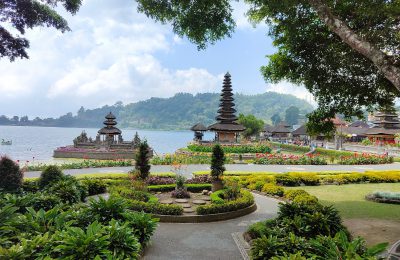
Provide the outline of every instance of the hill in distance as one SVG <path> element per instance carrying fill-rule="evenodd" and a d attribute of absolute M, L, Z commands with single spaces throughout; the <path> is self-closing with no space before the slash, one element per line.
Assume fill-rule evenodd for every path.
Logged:
<path fill-rule="evenodd" d="M 28 125 L 45 126 L 72 127 L 92 127 L 99 128 L 103 125 L 104 117 L 110 111 L 116 115 L 119 128 L 151 129 L 168 130 L 177 130 L 188 129 L 196 123 L 200 122 L 207 126 L 215 122 L 215 118 L 218 109 L 220 94 L 216 93 L 206 93 L 193 95 L 186 93 L 179 93 L 174 96 L 169 98 L 151 98 L 147 100 L 124 105 L 120 101 L 111 106 L 104 106 L 100 108 L 92 109 L 85 109 L 81 107 L 76 115 L 69 113 L 58 118 L 54 118 L 26 120 L 26 117 L 22 117 L 18 121 L 16 117 L 8 120 L 13 123 L 7 123 L 4 116 L 0 116 L 0 124 Z M 309 112 L 313 110 L 312 106 L 304 100 L 297 98 L 293 95 L 281 94 L 274 92 L 267 92 L 262 94 L 252 95 L 234 94 L 237 113 L 249 114 L 252 114 L 259 118 L 263 119 L 265 123 L 271 123 L 271 116 L 277 112 L 281 118 L 285 118 L 285 110 L 291 106 L 297 106 L 300 110 L 300 115 L 304 117 Z"/>

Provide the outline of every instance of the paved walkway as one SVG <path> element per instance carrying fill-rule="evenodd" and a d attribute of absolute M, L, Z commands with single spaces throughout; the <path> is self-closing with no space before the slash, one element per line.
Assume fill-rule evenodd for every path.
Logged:
<path fill-rule="evenodd" d="M 400 163 L 392 163 L 394 164 L 372 165 L 265 165 L 243 164 L 229 164 L 225 166 L 228 171 L 264 171 L 277 172 L 300 171 L 357 171 L 361 172 L 369 170 L 400 170 Z M 130 171 L 134 167 L 110 167 L 106 168 L 94 168 L 78 169 L 64 170 L 64 173 L 72 175 L 95 173 L 124 173 Z M 209 165 L 204 164 L 202 165 L 189 165 L 184 169 L 183 174 L 187 177 L 191 177 L 193 171 L 202 171 L 209 170 Z M 172 171 L 172 167 L 167 165 L 156 165 L 151 167 L 151 172 L 168 172 Z M 26 172 L 24 177 L 40 177 L 40 172 Z"/>
<path fill-rule="evenodd" d="M 245 232 L 250 224 L 263 220 L 276 217 L 279 201 L 277 200 L 256 194 L 254 195 L 258 208 L 255 212 L 250 214 L 236 219 L 224 221 L 208 223 L 195 223 L 186 224 L 160 223 L 155 234 L 152 238 L 152 243 L 147 249 L 143 259 L 148 260 L 185 259 L 196 260 L 207 260 L 211 259 L 226 260 L 237 260 L 242 259 L 240 252 L 232 236 L 232 232 Z"/>

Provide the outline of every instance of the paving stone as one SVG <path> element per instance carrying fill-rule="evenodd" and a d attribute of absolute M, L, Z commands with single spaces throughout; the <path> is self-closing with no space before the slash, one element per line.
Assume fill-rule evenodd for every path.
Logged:
<path fill-rule="evenodd" d="M 185 213 L 192 213 L 196 211 L 192 208 L 184 208 L 183 211 Z"/>
<path fill-rule="evenodd" d="M 160 203 L 163 204 L 171 204 L 174 202 L 170 199 L 164 199 L 166 200 L 161 200 Z"/>
<path fill-rule="evenodd" d="M 206 203 L 206 201 L 198 199 L 199 200 L 193 200 L 192 203 L 198 205 L 205 205 Z"/>
<path fill-rule="evenodd" d="M 188 200 L 186 199 L 175 199 L 175 202 L 180 203 L 188 203 Z"/>
<path fill-rule="evenodd" d="M 184 208 L 190 208 L 191 206 L 191 204 L 187 204 L 189 203 L 185 204 L 180 205 Z"/>
<path fill-rule="evenodd" d="M 207 201 L 211 201 L 211 198 L 208 196 L 203 196 L 205 197 L 200 197 L 199 199 Z"/>

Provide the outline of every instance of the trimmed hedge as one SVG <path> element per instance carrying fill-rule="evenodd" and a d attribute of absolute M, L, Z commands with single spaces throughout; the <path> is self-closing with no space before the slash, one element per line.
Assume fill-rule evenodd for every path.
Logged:
<path fill-rule="evenodd" d="M 222 204 L 213 204 L 198 206 L 196 210 L 197 214 L 201 215 L 214 214 L 227 212 L 234 211 L 245 208 L 251 206 L 254 202 L 254 198 L 252 194 L 248 191 L 244 190 L 241 190 L 241 197 L 236 200 L 227 202 Z"/>
<path fill-rule="evenodd" d="M 223 145 L 221 146 L 225 154 L 226 153 L 270 153 L 272 149 L 267 145 L 261 145 L 257 144 L 259 145 L 243 145 L 227 146 Z M 211 153 L 213 148 L 213 146 L 201 145 L 191 144 L 193 145 L 188 145 L 187 149 L 193 152 Z"/>
<path fill-rule="evenodd" d="M 183 210 L 182 206 L 174 204 L 163 204 L 159 203 L 147 202 L 131 200 L 130 202 L 129 200 L 129 209 L 140 212 L 142 211 L 147 213 L 163 215 L 181 215 L 183 214 Z"/>
<path fill-rule="evenodd" d="M 166 192 L 174 190 L 176 186 L 176 184 L 170 184 L 168 185 L 151 185 L 147 186 L 148 190 L 152 192 Z M 191 192 L 200 192 L 204 190 L 211 190 L 212 184 L 206 184 L 208 183 L 204 184 L 187 184 L 183 185 L 188 188 L 186 189 Z"/>
<path fill-rule="evenodd" d="M 273 175 L 278 173 L 265 171 L 257 172 L 239 171 L 225 171 L 224 174 L 224 176 L 239 176 L 258 175 Z M 210 173 L 210 171 L 196 171 L 192 173 L 196 178 L 196 176 L 209 175 Z"/>

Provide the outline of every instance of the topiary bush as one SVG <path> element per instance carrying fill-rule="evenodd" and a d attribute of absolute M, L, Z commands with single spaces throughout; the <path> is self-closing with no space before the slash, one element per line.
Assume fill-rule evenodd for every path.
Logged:
<path fill-rule="evenodd" d="M 12 160 L 5 156 L 0 158 L 0 189 L 2 189 L 6 191 L 16 191 L 21 188 L 21 187 L 23 183 L 23 174 L 18 164 L 17 164 Z"/>
<path fill-rule="evenodd" d="M 279 197 L 283 196 L 284 192 L 284 190 L 283 188 L 272 183 L 267 183 L 265 184 L 264 184 L 261 191 L 266 193 L 267 194 L 275 196 L 279 196 Z"/>
<path fill-rule="evenodd" d="M 39 185 L 42 189 L 43 188 L 47 186 L 62 179 L 63 179 L 64 175 L 62 171 L 58 166 L 54 165 L 50 165 L 46 167 L 42 172 L 39 179 Z"/>

